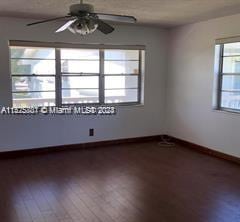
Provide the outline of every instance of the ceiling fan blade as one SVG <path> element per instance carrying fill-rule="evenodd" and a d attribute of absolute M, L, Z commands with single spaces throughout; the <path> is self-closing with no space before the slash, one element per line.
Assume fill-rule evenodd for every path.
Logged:
<path fill-rule="evenodd" d="M 137 19 L 135 17 L 131 16 L 120 15 L 108 14 L 99 13 L 95 13 L 96 17 L 97 15 L 99 19 L 106 21 L 122 22 L 129 23 L 136 23 L 137 21 Z"/>
<path fill-rule="evenodd" d="M 54 32 L 58 33 L 64 31 L 76 21 L 77 21 L 77 17 L 76 19 L 71 20 L 66 23 L 57 30 Z"/>
<path fill-rule="evenodd" d="M 39 24 L 53 21 L 65 18 L 69 18 L 73 16 L 62 16 L 64 17 L 60 17 L 44 20 L 35 22 L 27 24 L 27 26 L 30 26 Z"/>
<path fill-rule="evenodd" d="M 105 34 L 109 34 L 113 32 L 115 29 L 111 26 L 108 24 L 104 22 L 99 19 L 97 19 L 95 20 L 98 25 L 98 28 L 97 29 L 103 33 Z"/>

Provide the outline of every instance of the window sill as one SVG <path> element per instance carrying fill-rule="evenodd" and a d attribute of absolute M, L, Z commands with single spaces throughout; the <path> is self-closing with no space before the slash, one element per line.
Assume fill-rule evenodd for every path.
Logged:
<path fill-rule="evenodd" d="M 124 103 L 120 104 L 122 103 L 116 104 L 117 103 L 113 104 L 115 103 L 109 104 L 99 104 L 93 103 L 95 104 L 91 103 L 93 104 L 89 103 L 91 104 L 74 104 L 64 105 L 64 104 L 61 106 L 45 106 L 33 107 L 37 109 L 46 108 L 52 108 L 56 107 L 61 108 L 67 108 L 72 106 L 77 107 L 85 107 L 83 106 L 87 107 L 94 106 L 99 107 L 103 106 L 101 107 L 115 107 L 119 108 L 124 107 L 142 107 L 145 105 L 142 103 Z M 34 108 L 32 107 L 13 107 L 13 106 L 10 108 L 21 109 L 25 109 Z"/>
<path fill-rule="evenodd" d="M 214 109 L 211 111 L 218 113 L 226 114 L 230 115 L 234 115 L 239 116 L 240 114 L 240 109 L 239 111 L 235 110 L 227 109 Z"/>
<path fill-rule="evenodd" d="M 97 106 L 100 107 L 98 106 L 108 107 L 106 106 L 110 107 L 108 106 L 119 107 L 130 107 L 139 106 L 143 106 L 144 104 L 136 102 L 136 103 L 134 102 L 132 103 L 103 103 L 105 104 L 97 103 L 81 104 L 65 104 L 64 106 L 64 103 L 61 107 L 77 106 L 75 107 L 83 106 Z"/>
<path fill-rule="evenodd" d="M 143 103 L 140 103 L 136 104 L 114 104 L 116 105 L 112 104 L 109 104 L 110 107 L 111 105 L 117 107 L 121 108 L 124 107 L 124 108 L 127 107 L 125 108 L 132 107 L 142 107 L 145 105 Z"/>

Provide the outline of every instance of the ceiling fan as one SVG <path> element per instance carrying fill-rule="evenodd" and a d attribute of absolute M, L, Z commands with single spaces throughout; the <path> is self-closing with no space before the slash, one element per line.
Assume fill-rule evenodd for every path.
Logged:
<path fill-rule="evenodd" d="M 95 14 L 93 5 L 89 4 L 85 4 L 84 5 L 83 0 L 81 0 L 79 4 L 74 4 L 70 6 L 70 11 L 67 16 L 60 17 L 49 19 L 28 24 L 26 25 L 29 26 L 35 25 L 39 24 L 58 20 L 62 19 L 66 19 L 67 21 L 66 23 L 57 30 L 55 31 L 58 33 L 64 31 L 68 29 L 70 31 L 75 34 L 77 33 L 81 35 L 85 35 L 90 34 L 97 30 L 101 31 L 102 33 L 107 34 L 114 32 L 114 28 L 110 25 L 104 22 L 105 21 L 119 22 L 130 23 L 136 23 L 136 18 L 132 16 L 117 15 L 111 14 L 96 13 Z"/>

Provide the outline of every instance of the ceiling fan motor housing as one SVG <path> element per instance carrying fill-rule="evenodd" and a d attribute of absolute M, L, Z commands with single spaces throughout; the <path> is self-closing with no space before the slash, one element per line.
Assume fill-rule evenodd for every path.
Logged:
<path fill-rule="evenodd" d="M 73 4 L 75 5 L 71 5 L 70 8 L 70 14 L 75 15 L 77 15 L 82 12 L 91 13 L 95 12 L 94 11 L 94 7 L 92 5 L 88 4 Z"/>

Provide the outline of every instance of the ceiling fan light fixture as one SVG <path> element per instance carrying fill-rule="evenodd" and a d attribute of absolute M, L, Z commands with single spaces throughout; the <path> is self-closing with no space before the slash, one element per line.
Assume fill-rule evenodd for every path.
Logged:
<path fill-rule="evenodd" d="M 86 35 L 90 34 L 96 31 L 98 27 L 98 24 L 94 21 L 90 19 L 85 19 L 83 20 L 79 20 L 75 22 L 70 26 L 68 27 L 69 31 L 70 31 L 75 34 Z"/>

